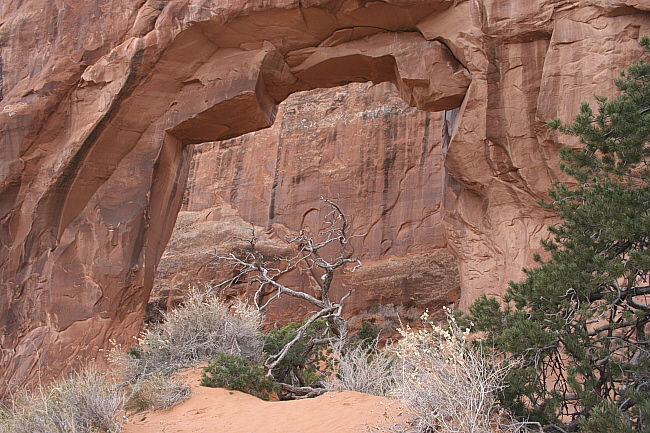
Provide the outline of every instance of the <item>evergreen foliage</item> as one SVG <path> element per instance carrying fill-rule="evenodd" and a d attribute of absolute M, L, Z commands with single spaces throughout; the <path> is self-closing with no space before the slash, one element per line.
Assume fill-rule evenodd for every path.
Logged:
<path fill-rule="evenodd" d="M 370 349 L 375 346 L 378 338 L 378 333 L 375 328 L 370 322 L 366 321 L 362 321 L 360 330 L 356 333 L 355 338 L 355 344 L 359 345 L 365 349 Z"/>
<path fill-rule="evenodd" d="M 208 364 L 203 370 L 201 385 L 203 386 L 216 388 L 216 387 L 239 391 L 250 394 L 268 401 L 270 395 L 278 389 L 271 379 L 266 376 L 261 365 L 255 364 L 239 355 L 222 353 L 217 355 L 213 361 Z"/>
<path fill-rule="evenodd" d="M 503 299 L 504 308 L 494 299 L 481 297 L 470 308 L 470 317 L 478 330 L 484 331 L 490 346 L 523 360 L 522 368 L 510 372 L 501 399 L 518 415 L 546 425 L 545 431 L 616 432 L 650 432 L 650 348 L 648 324 L 650 320 L 650 176 L 647 157 L 650 141 L 650 63 L 638 61 L 627 68 L 616 82 L 621 94 L 614 100 L 597 97 L 598 113 L 584 102 L 572 125 L 565 125 L 557 119 L 549 122 L 549 127 L 579 138 L 584 146 L 579 151 L 566 146 L 561 149 L 561 169 L 576 181 L 569 183 L 558 183 L 548 192 L 552 201 L 542 205 L 557 212 L 562 222 L 549 228 L 551 239 L 542 243 L 549 256 L 545 259 L 535 256 L 539 266 L 525 271 L 527 278 L 521 283 L 511 283 Z M 641 42 L 650 52 L 650 41 L 646 36 Z"/>
<path fill-rule="evenodd" d="M 307 386 L 316 385 L 322 378 L 318 368 L 325 363 L 326 359 L 322 352 L 329 348 L 329 330 L 327 322 L 324 318 L 319 318 L 307 329 L 305 337 L 300 340 L 290 348 L 286 356 L 272 371 L 272 375 L 277 382 L 289 384 L 296 386 Z M 297 331 L 304 323 L 292 322 L 282 327 L 271 330 L 267 336 L 264 345 L 264 352 L 270 355 L 274 355 L 280 352 L 296 335 Z"/>

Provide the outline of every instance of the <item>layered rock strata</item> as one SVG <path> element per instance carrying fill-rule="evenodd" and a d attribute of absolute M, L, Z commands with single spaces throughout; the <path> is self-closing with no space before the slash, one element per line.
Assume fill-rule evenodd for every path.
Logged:
<path fill-rule="evenodd" d="M 170 0 L 54 0 L 49 2 L 8 0 L 0 3 L 0 284 L 0 382 L 5 390 L 70 367 L 75 360 L 97 355 L 112 337 L 125 343 L 139 330 L 157 265 L 172 231 L 190 165 L 191 144 L 231 138 L 272 125 L 278 103 L 297 91 L 357 82 L 392 82 L 406 103 L 427 111 L 458 110 L 445 116 L 450 136 L 444 164 L 451 178 L 445 200 L 446 239 L 459 264 L 462 306 L 481 293 L 500 293 L 508 279 L 520 276 L 551 217 L 534 203 L 556 177 L 558 138 L 546 130 L 543 122 L 551 117 L 571 118 L 581 100 L 591 100 L 594 93 L 611 97 L 618 70 L 640 55 L 638 36 L 650 33 L 650 5 L 641 0 L 537 0 L 529 2 L 505 2 L 497 0 Z"/>

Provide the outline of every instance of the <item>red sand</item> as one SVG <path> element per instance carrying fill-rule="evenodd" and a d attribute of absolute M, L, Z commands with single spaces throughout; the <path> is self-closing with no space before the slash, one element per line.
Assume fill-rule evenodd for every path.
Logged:
<path fill-rule="evenodd" d="M 322 433 L 352 433 L 368 431 L 372 427 L 392 425 L 399 420 L 400 412 L 395 402 L 385 398 L 350 391 L 332 392 L 316 398 L 290 401 L 264 401 L 247 394 L 223 389 L 202 387 L 197 385 L 193 387 L 192 395 L 187 401 L 167 411 L 146 412 L 133 415 L 124 428 L 124 433 L 179 433 L 202 432 L 252 433 L 291 433 L 295 432 Z"/>

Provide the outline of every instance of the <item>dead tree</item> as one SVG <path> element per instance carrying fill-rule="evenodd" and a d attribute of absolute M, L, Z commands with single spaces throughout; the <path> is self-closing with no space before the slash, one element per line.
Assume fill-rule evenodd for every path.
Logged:
<path fill-rule="evenodd" d="M 260 311 L 265 309 L 272 301 L 286 295 L 309 302 L 316 309 L 296 332 L 295 337 L 282 348 L 278 354 L 268 357 L 264 364 L 269 375 L 287 355 L 292 347 L 306 336 L 307 329 L 319 318 L 325 318 L 334 336 L 308 341 L 308 348 L 321 344 L 336 344 L 344 350 L 348 344 L 348 329 L 346 320 L 341 316 L 344 303 L 353 292 L 352 289 L 338 300 L 331 299 L 331 289 L 336 271 L 346 266 L 352 266 L 352 272 L 362 265 L 358 258 L 351 257 L 350 243 L 353 238 L 363 236 L 350 234 L 350 223 L 347 216 L 334 201 L 320 197 L 329 210 L 323 221 L 323 226 L 317 236 L 313 236 L 308 228 L 286 238 L 287 242 L 297 247 L 297 254 L 289 258 L 276 258 L 267 260 L 256 247 L 258 239 L 254 232 L 249 239 L 237 238 L 248 243 L 239 255 L 231 254 L 226 255 L 212 254 L 216 259 L 231 263 L 234 271 L 234 277 L 218 285 L 224 287 L 245 281 L 257 287 L 254 297 L 255 304 Z M 314 295 L 301 290 L 292 289 L 279 282 L 280 277 L 296 269 L 315 271 L 323 274 L 315 280 Z M 310 396 L 322 394 L 326 390 L 295 384 L 280 384 L 281 388 L 295 395 Z"/>

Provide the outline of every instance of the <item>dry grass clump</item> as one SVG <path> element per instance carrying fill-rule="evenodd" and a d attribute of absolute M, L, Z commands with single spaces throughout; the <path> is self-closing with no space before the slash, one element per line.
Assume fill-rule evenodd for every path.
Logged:
<path fill-rule="evenodd" d="M 0 410 L 0 433 L 117 433 L 121 431 L 120 415 L 123 409 L 137 410 L 148 409 L 167 409 L 187 399 L 190 393 L 190 387 L 171 375 L 180 369 L 214 357 L 219 353 L 237 354 L 258 361 L 262 359 L 263 337 L 261 330 L 261 317 L 257 310 L 242 303 L 227 304 L 213 296 L 211 292 L 194 290 L 181 307 L 164 314 L 165 322 L 143 334 L 138 345 L 129 349 L 126 353 L 116 346 L 110 353 L 109 358 L 113 367 L 111 377 L 121 379 L 119 384 L 107 379 L 107 375 L 92 368 L 87 368 L 65 380 L 58 381 L 49 387 L 31 393 L 25 392 L 15 398 Z"/>
<path fill-rule="evenodd" d="M 388 349 L 379 349 L 375 338 L 367 347 L 361 344 L 351 347 L 345 352 L 341 351 L 340 347 L 334 347 L 333 356 L 333 373 L 326 383 L 327 387 L 333 389 L 343 389 L 381 396 L 385 396 L 394 386 L 394 369 L 396 358 Z"/>
<path fill-rule="evenodd" d="M 402 337 L 393 349 L 400 362 L 395 378 L 396 384 L 391 393 L 404 402 L 412 416 L 411 423 L 405 430 L 421 433 L 439 432 L 452 433 L 486 433 L 522 430 L 522 426 L 508 421 L 496 400 L 495 394 L 504 387 L 503 380 L 513 366 L 509 363 L 486 358 L 480 349 L 467 340 L 469 329 L 462 330 L 447 309 L 448 327 L 444 328 L 432 323 L 426 313 L 421 317 L 428 327 L 414 332 L 408 326 L 399 330 Z"/>
<path fill-rule="evenodd" d="M 329 388 L 350 390 L 372 394 L 394 397 L 402 402 L 409 416 L 408 422 L 381 429 L 395 433 L 510 433 L 527 431 L 526 424 L 513 421 L 497 402 L 496 395 L 504 386 L 504 377 L 516 364 L 503 360 L 486 357 L 479 346 L 468 340 L 470 329 L 460 329 L 449 309 L 444 310 L 448 323 L 444 327 L 436 324 L 426 312 L 420 316 L 424 329 L 412 330 L 409 325 L 398 328 L 401 339 L 379 351 L 376 340 L 365 349 L 363 345 L 353 346 L 343 352 L 335 347 L 334 354 L 335 375 L 328 382 Z"/>
<path fill-rule="evenodd" d="M 89 367 L 63 380 L 58 381 L 50 386 L 31 393 L 25 392 L 12 399 L 0 413 L 0 433 L 85 433 L 96 432 L 119 433 L 122 429 L 119 417 L 123 401 L 117 385 L 110 381 L 105 374 Z"/>
<path fill-rule="evenodd" d="M 131 393 L 125 406 L 125 410 L 131 410 L 138 411 L 150 409 L 158 410 L 171 408 L 181 403 L 189 398 L 191 391 L 191 387 L 186 383 L 176 377 L 172 377 L 157 375 L 136 382 L 131 388 Z"/>
<path fill-rule="evenodd" d="M 170 311 L 162 313 L 164 321 L 158 325 L 144 332 L 138 341 L 138 345 L 130 348 L 126 353 L 118 346 L 111 351 L 109 356 L 115 375 L 123 379 L 123 385 L 129 390 L 126 408 L 130 410 L 157 409 L 168 409 L 187 399 L 190 393 L 190 387 L 171 375 L 182 369 L 213 358 L 221 353 L 236 354 L 257 361 L 262 360 L 263 336 L 261 329 L 261 316 L 257 309 L 239 301 L 231 304 L 217 298 L 209 288 L 203 291 L 195 289 L 189 293 L 182 305 Z"/>
<path fill-rule="evenodd" d="M 123 354 L 119 348 L 111 353 L 112 361 L 116 368 L 122 371 L 127 382 L 133 382 L 142 378 L 161 375 L 168 376 L 183 368 L 211 358 L 219 353 L 238 354 L 252 360 L 258 361 L 262 359 L 263 337 L 261 330 L 261 315 L 255 308 L 238 301 L 233 304 L 228 304 L 214 296 L 210 290 L 200 291 L 195 289 L 190 293 L 181 306 L 169 312 L 163 313 L 164 322 L 145 332 L 139 340 L 138 346 L 130 349 L 128 354 Z"/>

